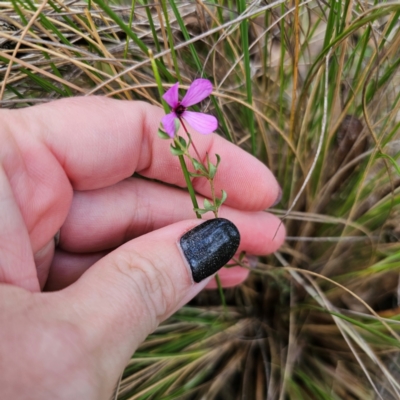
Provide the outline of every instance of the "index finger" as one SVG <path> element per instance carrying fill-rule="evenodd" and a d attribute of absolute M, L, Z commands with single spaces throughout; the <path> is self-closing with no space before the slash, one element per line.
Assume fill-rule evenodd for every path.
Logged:
<path fill-rule="evenodd" d="M 89 190 L 108 186 L 128 177 L 136 172 L 146 177 L 160 180 L 166 183 L 184 187 L 185 183 L 178 159 L 170 153 L 169 142 L 158 138 L 157 131 L 164 112 L 159 108 L 143 102 L 115 100 L 103 97 L 79 97 L 64 99 L 23 110 L 23 120 L 29 124 L 29 131 L 45 143 L 63 167 L 74 189 L 79 190 Z M 268 207 L 275 202 L 280 192 L 279 186 L 270 170 L 259 161 L 241 149 L 216 134 L 202 135 L 194 133 L 192 137 L 200 156 L 204 161 L 207 152 L 215 162 L 214 154 L 220 154 L 221 162 L 215 181 L 215 190 L 218 195 L 223 188 L 228 194 L 227 204 L 243 210 L 260 210 Z M 193 183 L 197 192 L 207 197 L 211 195 L 208 182 L 204 179 L 195 179 Z"/>

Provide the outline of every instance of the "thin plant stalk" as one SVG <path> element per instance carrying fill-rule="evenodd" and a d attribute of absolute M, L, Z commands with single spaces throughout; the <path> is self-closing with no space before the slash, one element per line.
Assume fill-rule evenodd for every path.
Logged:
<path fill-rule="evenodd" d="M 132 0 L 131 11 L 130 10 L 129 23 L 129 27 L 131 27 L 133 22 L 136 0 Z M 126 40 L 126 44 L 124 54 L 124 58 L 126 59 L 128 54 L 129 44 L 129 37 L 127 34 Z"/>
<path fill-rule="evenodd" d="M 183 155 L 179 155 L 178 157 L 188 190 L 195 212 L 197 218 L 202 219 L 201 214 L 196 210 L 200 208 L 199 207 L 196 197 L 194 189 L 191 181 L 189 172 Z M 149 55 L 151 62 L 154 76 L 157 83 L 157 86 L 162 103 L 165 113 L 169 112 L 168 106 L 162 97 L 163 95 L 163 89 L 161 79 L 159 74 L 158 69 L 152 54 L 151 50 L 149 50 Z M 222 285 L 218 275 L 216 273 L 215 278 L 220 295 L 223 306 L 226 312 L 226 303 Z M 179 146 L 179 140 L 175 137 L 175 144 Z M 189 134 L 184 124 L 182 124 L 186 133 Z M 215 201 L 215 199 L 212 200 Z"/>
<path fill-rule="evenodd" d="M 247 101 L 249 105 L 253 105 L 252 85 L 251 74 L 251 68 L 249 46 L 249 26 L 248 19 L 246 18 L 241 21 L 240 25 L 240 29 L 242 42 L 242 48 L 244 56 L 244 64 L 246 81 L 246 85 Z M 246 108 L 247 120 L 249 130 L 251 138 L 251 142 L 252 154 L 255 155 L 257 151 L 257 147 L 255 130 L 254 119 L 254 114 L 251 108 Z M 239 0 L 237 4 L 238 4 L 238 10 L 239 14 L 245 13 L 246 9 L 246 0 Z"/>
<path fill-rule="evenodd" d="M 183 155 L 180 155 L 179 158 L 180 163 L 184 176 L 185 180 L 189 193 L 194 208 L 199 208 L 194 189 L 191 181 L 189 172 Z M 166 114 L 169 113 L 168 104 L 162 99 L 163 93 L 164 93 L 160 76 L 151 50 L 150 49 L 148 53 L 150 58 L 154 76 L 157 84 L 157 86 L 163 107 Z M 196 217 L 201 220 L 201 215 L 196 211 Z"/>

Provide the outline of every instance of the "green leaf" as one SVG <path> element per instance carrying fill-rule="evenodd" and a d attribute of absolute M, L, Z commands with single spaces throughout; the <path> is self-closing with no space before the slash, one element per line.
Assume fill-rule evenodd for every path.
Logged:
<path fill-rule="evenodd" d="M 192 159 L 192 163 L 194 167 L 196 170 L 197 171 L 202 171 L 203 173 L 202 177 L 203 176 L 205 175 L 203 174 L 207 174 L 207 172 L 205 168 L 200 162 L 195 159 Z"/>
<path fill-rule="evenodd" d="M 222 190 L 221 189 L 222 196 L 221 200 L 221 204 L 222 204 L 226 201 L 227 197 L 227 195 L 226 191 Z"/>
<path fill-rule="evenodd" d="M 193 208 L 194 211 L 199 214 L 202 215 L 208 212 L 213 211 L 211 210 L 207 210 L 199 208 Z"/>
<path fill-rule="evenodd" d="M 209 174 L 208 175 L 210 179 L 213 179 L 214 178 L 217 171 L 217 166 L 212 164 L 213 163 L 209 162 L 208 165 Z"/>
<path fill-rule="evenodd" d="M 206 209 L 208 211 L 214 211 L 215 209 L 214 205 L 207 199 L 204 199 L 204 209 Z"/>
<path fill-rule="evenodd" d="M 177 136 L 177 138 L 179 142 L 181 148 L 186 150 L 188 146 L 184 138 L 180 136 Z"/>
<path fill-rule="evenodd" d="M 162 139 L 171 139 L 171 137 L 165 132 L 159 128 L 157 133 L 158 137 L 160 137 Z"/>
<path fill-rule="evenodd" d="M 377 158 L 384 158 L 388 160 L 396 170 L 397 174 L 400 175 L 400 167 L 396 161 L 391 157 L 388 155 L 383 153 L 379 153 L 377 156 Z"/>
<path fill-rule="evenodd" d="M 242 251 L 239 256 L 239 258 L 238 258 L 241 263 L 244 259 L 246 255 L 246 252 L 244 251 Z"/>
<path fill-rule="evenodd" d="M 171 144 L 170 149 L 171 153 L 176 156 L 180 156 L 184 154 L 184 150 L 181 149 L 176 147 Z"/>
<path fill-rule="evenodd" d="M 226 200 L 227 198 L 227 193 L 223 190 L 221 190 L 222 194 L 222 195 L 221 199 L 217 198 L 215 202 L 218 209 Z"/>
<path fill-rule="evenodd" d="M 204 177 L 204 174 L 198 173 L 189 172 L 189 175 L 192 177 L 196 177 L 196 178 L 200 177 Z"/>
<path fill-rule="evenodd" d="M 218 168 L 219 164 L 221 160 L 220 156 L 218 154 L 214 155 L 216 156 L 217 161 L 216 165 L 212 164 L 208 158 L 207 156 L 208 166 L 209 174 L 209 178 L 212 179 L 214 178 Z"/>
<path fill-rule="evenodd" d="M 181 156 L 185 154 L 187 150 L 187 144 L 184 138 L 180 137 L 181 136 L 176 136 L 174 139 L 175 147 L 172 143 L 171 146 L 171 152 L 172 154 L 177 156 Z"/>

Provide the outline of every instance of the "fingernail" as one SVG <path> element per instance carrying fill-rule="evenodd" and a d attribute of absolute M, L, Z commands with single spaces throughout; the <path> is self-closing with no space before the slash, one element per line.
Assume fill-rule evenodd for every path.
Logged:
<path fill-rule="evenodd" d="M 234 255 L 238 248 L 240 241 L 240 235 L 238 230 L 233 223 L 226 219 L 221 218 L 217 218 L 205 222 L 184 234 L 180 240 L 180 245 L 191 269 L 193 280 L 197 283 L 212 275 L 225 265 Z"/>
<path fill-rule="evenodd" d="M 279 192 L 277 197 L 275 201 L 272 205 L 271 207 L 273 207 L 280 203 L 280 202 L 282 198 L 283 193 L 281 188 L 279 188 Z"/>

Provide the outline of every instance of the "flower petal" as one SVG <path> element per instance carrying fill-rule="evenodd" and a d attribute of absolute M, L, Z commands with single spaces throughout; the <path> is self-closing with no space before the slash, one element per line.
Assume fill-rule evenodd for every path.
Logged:
<path fill-rule="evenodd" d="M 187 121 L 189 125 L 197 131 L 202 134 L 208 134 L 213 132 L 217 129 L 218 125 L 218 121 L 214 116 L 202 113 L 186 111 L 181 116 Z"/>
<path fill-rule="evenodd" d="M 205 79 L 197 79 L 192 82 L 189 88 L 181 103 L 184 107 L 188 107 L 200 102 L 210 95 L 212 91 L 212 84 L 209 80 Z"/>
<path fill-rule="evenodd" d="M 179 82 L 175 83 L 170 89 L 166 91 L 162 97 L 167 102 L 170 107 L 174 108 L 178 106 L 179 100 L 179 95 L 178 91 L 179 87 Z"/>
<path fill-rule="evenodd" d="M 175 131 L 175 119 L 177 118 L 175 114 L 176 113 L 169 113 L 162 118 L 162 123 L 167 134 L 172 138 L 174 137 Z"/>

